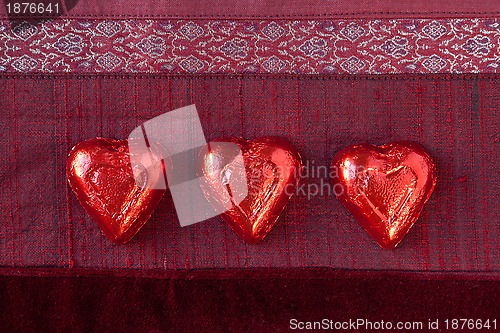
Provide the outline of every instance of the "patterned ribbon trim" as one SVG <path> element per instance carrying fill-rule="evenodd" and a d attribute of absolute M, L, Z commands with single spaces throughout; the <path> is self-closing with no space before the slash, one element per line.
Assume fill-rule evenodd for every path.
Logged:
<path fill-rule="evenodd" d="M 105 72 L 133 73 L 137 72 L 162 73 L 297 73 L 309 74 L 336 73 L 360 74 L 415 73 L 490 73 L 500 70 L 500 21 L 492 19 L 430 19 L 404 20 L 400 19 L 370 20 L 196 20 L 108 20 L 58 19 L 35 25 L 25 22 L 18 24 L 12 29 L 8 21 L 0 21 L 0 72 L 14 73 L 18 72 L 41 73 L 68 72 L 86 73 Z"/>

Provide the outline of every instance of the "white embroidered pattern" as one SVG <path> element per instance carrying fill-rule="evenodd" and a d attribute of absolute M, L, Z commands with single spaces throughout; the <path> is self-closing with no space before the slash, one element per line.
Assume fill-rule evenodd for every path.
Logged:
<path fill-rule="evenodd" d="M 0 21 L 0 72 L 107 72 L 228 73 L 297 73 L 310 74 L 333 73 L 361 73 L 366 74 L 389 73 L 450 73 L 495 72 L 500 68 L 500 23 L 491 19 L 430 19 L 408 20 L 397 19 L 373 20 L 246 20 L 108 20 L 58 19 L 34 26 L 26 21 L 12 29 L 7 21 Z"/>

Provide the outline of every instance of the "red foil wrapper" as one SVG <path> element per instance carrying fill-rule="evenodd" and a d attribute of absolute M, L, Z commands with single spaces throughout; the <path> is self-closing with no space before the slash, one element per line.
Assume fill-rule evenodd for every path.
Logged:
<path fill-rule="evenodd" d="M 157 165 L 156 172 L 150 172 L 156 168 L 133 170 L 130 161 L 129 147 L 127 140 L 117 140 L 106 138 L 95 138 L 78 143 L 69 153 L 67 161 L 67 178 L 72 189 L 83 207 L 100 228 L 107 238 L 117 244 L 122 244 L 130 240 L 148 220 L 167 189 L 153 189 L 158 182 L 162 181 L 165 167 L 160 157 L 152 153 L 147 152 L 146 160 Z M 143 183 L 138 186 L 134 177 L 134 173 Z"/>
<path fill-rule="evenodd" d="M 384 249 L 392 249 L 402 240 L 416 221 L 424 205 L 429 198 L 436 184 L 436 174 L 434 162 L 431 157 L 420 144 L 408 141 L 401 141 L 379 146 L 367 144 L 359 144 L 347 147 L 338 152 L 332 162 L 332 167 L 334 191 L 339 199 L 374 240 Z"/>
<path fill-rule="evenodd" d="M 263 137 L 253 140 L 247 140 L 240 138 L 221 139 L 210 142 L 201 151 L 199 157 L 198 175 L 200 176 L 200 184 L 207 199 L 217 210 L 226 207 L 221 213 L 222 217 L 243 240 L 252 244 L 258 243 L 268 234 L 297 186 L 300 177 L 299 172 L 302 165 L 301 157 L 295 148 L 289 143 L 283 139 L 275 137 Z M 233 198 L 238 194 L 226 185 L 231 181 L 227 177 L 235 177 L 240 172 L 245 172 L 248 186 L 248 193 L 239 203 Z M 230 142 L 240 147 L 242 158 L 237 158 L 234 149 L 227 149 L 223 142 Z"/>

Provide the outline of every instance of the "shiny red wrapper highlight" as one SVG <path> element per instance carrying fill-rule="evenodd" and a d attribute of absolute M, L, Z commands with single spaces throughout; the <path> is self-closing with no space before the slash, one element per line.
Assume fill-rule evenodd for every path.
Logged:
<path fill-rule="evenodd" d="M 331 165 L 335 175 L 332 179 L 334 190 L 338 198 L 373 239 L 384 249 L 391 249 L 396 247 L 417 220 L 424 205 L 429 198 L 436 184 L 436 172 L 434 163 L 431 157 L 420 144 L 408 141 L 400 141 L 378 146 L 367 144 L 358 144 L 347 147 L 338 152 L 334 158 Z"/>
<path fill-rule="evenodd" d="M 160 156 L 148 154 L 147 159 L 158 163 L 158 172 L 146 172 L 142 170 L 133 170 L 130 161 L 129 147 L 127 140 L 117 140 L 106 138 L 94 138 L 79 143 L 70 151 L 67 161 L 67 179 L 82 206 L 97 224 L 107 238 L 117 244 L 122 244 L 130 240 L 148 220 L 167 189 L 149 189 L 155 187 L 150 185 L 159 182 L 164 174 L 164 166 Z M 134 177 L 134 172 L 139 174 L 144 180 L 143 187 L 138 186 Z"/>
<path fill-rule="evenodd" d="M 275 137 L 262 137 L 254 140 L 246 140 L 242 138 L 226 138 L 213 141 L 207 144 L 200 153 L 198 164 L 198 174 L 200 178 L 200 184 L 207 199 L 214 207 L 228 207 L 221 215 L 225 222 L 246 242 L 255 244 L 262 240 L 270 231 L 293 193 L 299 181 L 302 159 L 298 152 L 290 143 L 283 139 Z M 228 206 L 227 202 L 223 203 L 227 193 L 233 198 L 231 191 L 225 184 L 227 184 L 228 170 L 245 171 L 247 180 L 248 193 L 244 199 L 238 203 L 232 198 Z M 227 142 L 235 144 L 240 147 L 244 166 L 237 166 L 242 161 L 235 158 L 234 151 L 226 151 L 223 145 L 217 145 L 218 142 Z"/>

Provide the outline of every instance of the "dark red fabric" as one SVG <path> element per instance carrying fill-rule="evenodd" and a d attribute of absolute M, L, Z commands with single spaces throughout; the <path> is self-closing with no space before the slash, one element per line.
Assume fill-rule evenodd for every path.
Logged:
<path fill-rule="evenodd" d="M 5 75 L 0 78 L 0 132 L 0 178 L 4 189 L 0 194 L 0 264 L 11 266 L 37 266 L 163 269 L 278 267 L 326 267 L 348 269 L 499 272 L 500 227 L 498 223 L 500 204 L 499 136 L 500 130 L 500 81 L 496 75 L 368 76 L 177 76 L 119 75 L 79 76 Z M 150 220 L 131 242 L 123 246 L 112 245 L 102 234 L 77 201 L 67 184 L 64 171 L 67 154 L 73 145 L 85 139 L 100 136 L 123 139 L 139 124 L 157 115 L 196 102 L 207 140 L 231 136 L 242 136 L 250 139 L 265 135 L 281 136 L 291 142 L 311 165 L 329 165 L 335 153 L 343 147 L 359 142 L 378 144 L 398 140 L 413 140 L 422 144 L 436 160 L 438 172 L 437 186 L 417 223 L 395 251 L 384 251 L 368 236 L 333 195 L 315 196 L 309 199 L 300 193 L 292 198 L 278 222 L 263 243 L 255 246 L 244 244 L 220 218 L 183 228 L 178 224 L 170 195 L 165 196 Z M 307 186 L 329 181 L 311 175 L 301 181 Z"/>
<path fill-rule="evenodd" d="M 395 326 L 399 322 L 422 322 L 423 328 L 408 331 L 427 332 L 429 321 L 439 320 L 439 329 L 433 332 L 447 332 L 444 320 L 464 319 L 495 321 L 498 329 L 500 301 L 500 282 L 496 279 L 450 275 L 418 274 L 412 273 L 339 271 L 318 269 L 175 271 L 151 272 L 110 271 L 76 270 L 0 270 L 0 324 L 3 332 L 35 331 L 54 332 L 242 332 L 287 332 L 290 327 L 290 320 L 347 322 L 362 319 L 373 322 L 390 322 Z M 372 331 L 360 326 L 358 331 Z M 491 332 L 496 331 L 491 328 L 480 331 Z"/>
<path fill-rule="evenodd" d="M 0 269 L 0 331 L 236 331 L 287 331 L 292 317 L 302 321 L 329 320 L 418 321 L 440 320 L 442 332 L 445 319 L 462 318 L 498 320 L 499 296 L 499 161 L 500 105 L 498 76 L 299 76 L 219 76 L 85 75 L 50 76 L 36 75 L 0 75 L 0 182 L 0 266 L 11 266 Z M 167 62 L 157 71 L 186 72 L 262 71 L 257 66 L 237 67 L 248 48 L 266 53 L 257 63 L 267 72 L 333 73 L 343 64 L 348 73 L 410 71 L 489 72 L 497 70 L 496 50 L 499 9 L 497 1 L 370 1 L 357 2 L 340 0 L 254 1 L 248 6 L 226 1 L 169 1 L 167 6 L 156 1 L 59 1 L 66 13 L 60 18 L 42 26 L 43 19 L 14 17 L 8 29 L 6 7 L 0 5 L 0 31 L 5 52 L 0 71 L 109 71 L 124 67 L 129 73 L 150 70 L 149 61 Z M 131 243 L 118 247 L 107 241 L 86 214 L 67 185 L 64 172 L 66 156 L 73 144 L 98 135 L 123 140 L 134 127 L 158 114 L 196 102 L 208 140 L 224 136 L 243 136 L 250 139 L 263 135 L 279 135 L 291 141 L 309 163 L 328 166 L 336 151 L 347 145 L 364 141 L 376 144 L 405 139 L 421 142 L 437 160 L 439 184 L 417 223 L 396 251 L 381 251 L 333 196 L 294 196 L 266 241 L 256 246 L 246 245 L 218 218 L 187 228 L 178 227 L 171 197 L 167 194 L 154 215 Z M 368 51 L 347 44 L 322 44 L 300 34 L 300 23 L 290 30 L 286 20 L 303 19 L 328 37 L 333 28 L 353 42 L 363 35 L 357 26 L 384 31 L 389 24 L 366 19 L 411 18 L 403 30 L 386 34 L 387 41 L 376 38 L 373 45 L 360 42 Z M 266 36 L 282 47 L 261 47 L 250 38 L 229 35 L 219 19 L 253 19 L 242 33 L 255 31 L 255 22 L 269 28 Z M 211 34 L 214 28 L 227 39 L 209 36 L 206 40 L 218 40 L 207 53 L 195 51 L 200 32 Z M 397 67 L 383 59 L 397 60 L 406 51 L 418 51 L 419 62 Z M 424 39 L 404 47 L 399 35 L 422 28 Z M 180 40 L 184 55 L 172 64 L 166 50 Z M 335 66 L 321 58 L 326 51 L 349 55 Z M 349 17 L 352 32 L 338 30 L 332 19 Z M 176 41 L 158 48 L 152 46 L 166 33 Z M 455 28 L 467 30 L 443 44 L 443 32 L 461 32 Z M 297 45 L 277 40 L 287 32 L 297 39 Z M 482 21 L 457 22 L 456 17 L 483 17 Z M 322 179 L 312 176 L 302 180 L 305 185 L 318 184 Z M 366 69 L 373 57 L 383 64 L 372 71 Z M 50 268 L 46 267 L 100 268 L 99 270 Z M 152 17 L 156 19 L 152 31 L 146 29 Z M 405 273 L 377 270 L 411 270 Z M 362 269 L 358 271 L 317 268 Z M 181 35 L 171 34 L 175 26 Z M 318 65 L 311 70 L 312 58 Z M 68 62 L 82 66 L 67 67 Z"/>
<path fill-rule="evenodd" d="M 464 0 L 460 1 L 448 0 L 435 1 L 431 0 L 366 0 L 360 1 L 338 0 L 264 0 L 244 1 L 236 3 L 230 0 L 219 0 L 215 1 L 203 0 L 174 0 L 170 1 L 150 0 L 116 0 L 111 2 L 100 0 L 66 0 L 61 3 L 67 17 L 86 18 L 90 17 L 113 18 L 139 17 L 172 18 L 184 17 L 189 18 L 197 18 L 201 17 L 217 19 L 224 18 L 244 18 L 263 17 L 275 19 L 285 18 L 338 17 L 356 17 L 360 18 L 373 17 L 434 17 L 467 16 L 481 17 L 488 16 L 498 16 L 500 9 L 499 2 L 492 0 Z M 0 6 L 0 15 L 7 15 L 7 7 Z M 4 0 L 5 3 L 14 2 L 10 0 Z"/>

